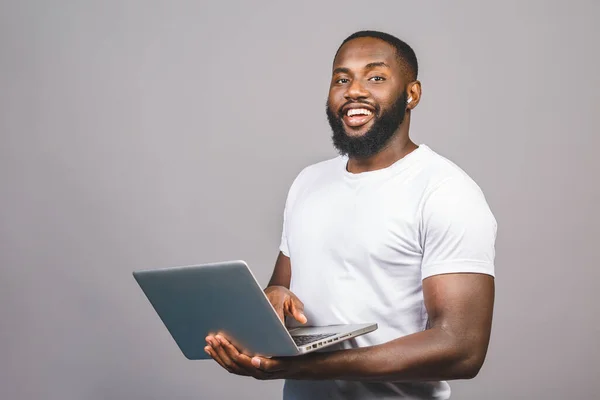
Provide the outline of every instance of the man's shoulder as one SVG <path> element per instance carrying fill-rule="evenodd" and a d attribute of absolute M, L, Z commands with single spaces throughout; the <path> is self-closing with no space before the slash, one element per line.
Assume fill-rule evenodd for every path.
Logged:
<path fill-rule="evenodd" d="M 301 194 L 311 190 L 325 182 L 331 182 L 337 179 L 342 161 L 341 156 L 336 157 L 317 162 L 304 167 L 296 176 L 291 185 L 288 192 L 288 202 L 292 203 Z"/>
<path fill-rule="evenodd" d="M 468 173 L 455 163 L 448 158 L 439 154 L 431 149 L 425 148 L 427 154 L 423 156 L 422 179 L 422 189 L 424 204 L 438 204 L 443 207 L 451 202 L 459 201 L 465 204 L 479 204 L 482 200 L 486 202 L 485 194 L 479 185 Z"/>
<path fill-rule="evenodd" d="M 341 155 L 336 157 L 320 161 L 306 166 L 300 171 L 295 180 L 296 184 L 306 183 L 314 180 L 315 178 L 322 177 L 329 175 L 334 175 L 338 173 L 343 162 Z"/>
<path fill-rule="evenodd" d="M 448 158 L 438 153 L 425 145 L 422 145 L 423 151 L 421 170 L 422 178 L 427 180 L 429 188 L 434 188 L 440 185 L 447 184 L 458 184 L 477 185 L 468 173 L 455 163 Z"/>

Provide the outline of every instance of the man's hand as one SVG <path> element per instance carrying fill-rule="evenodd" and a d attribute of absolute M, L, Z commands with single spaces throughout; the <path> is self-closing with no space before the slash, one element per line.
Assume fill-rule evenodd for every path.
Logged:
<path fill-rule="evenodd" d="M 207 345 L 204 350 L 222 367 L 231 373 L 244 376 L 250 376 L 260 380 L 290 378 L 297 370 L 302 361 L 303 357 L 286 357 L 276 358 L 252 357 L 242 353 L 222 335 L 208 335 L 206 339 Z M 307 318 L 303 313 L 304 305 L 290 290 L 282 286 L 269 286 L 264 292 L 280 318 L 285 323 L 284 316 L 290 316 L 302 324 L 307 323 Z"/>
<path fill-rule="evenodd" d="M 226 370 L 231 373 L 244 376 L 250 376 L 260 380 L 283 379 L 291 377 L 297 371 L 302 360 L 302 356 L 298 357 L 267 358 L 259 357 L 250 357 L 240 352 L 226 339 L 220 335 L 208 336 L 206 339 L 208 345 L 205 347 L 205 351 Z"/>
<path fill-rule="evenodd" d="M 304 308 L 303 303 L 288 289 L 282 286 L 269 286 L 264 291 L 267 297 L 282 321 L 285 322 L 285 316 L 290 316 L 302 324 L 307 323 L 307 317 L 303 314 Z"/>

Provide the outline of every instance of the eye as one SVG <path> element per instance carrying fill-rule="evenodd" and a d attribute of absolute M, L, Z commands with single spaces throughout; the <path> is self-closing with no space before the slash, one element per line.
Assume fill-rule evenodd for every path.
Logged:
<path fill-rule="evenodd" d="M 384 80 L 386 79 L 380 76 L 374 76 L 368 79 L 371 81 L 380 82 L 382 81 L 386 81 Z"/>
<path fill-rule="evenodd" d="M 350 82 L 348 78 L 340 78 L 335 81 L 336 84 L 342 84 Z"/>

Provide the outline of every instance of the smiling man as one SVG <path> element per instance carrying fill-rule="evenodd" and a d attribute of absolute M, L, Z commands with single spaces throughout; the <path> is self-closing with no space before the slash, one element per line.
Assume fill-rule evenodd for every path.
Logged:
<path fill-rule="evenodd" d="M 298 357 L 268 359 L 241 354 L 223 337 L 208 337 L 206 351 L 229 372 L 261 379 L 285 379 L 284 399 L 446 399 L 450 397 L 449 380 L 474 378 L 484 362 L 490 337 L 494 298 L 494 267 L 496 222 L 478 185 L 460 168 L 425 145 L 416 145 L 409 136 L 411 114 L 421 98 L 417 59 L 409 45 L 392 36 L 381 32 L 363 31 L 352 35 L 344 41 L 335 56 L 327 106 L 327 116 L 333 132 L 333 142 L 341 156 L 305 168 L 292 183 L 286 203 L 280 251 L 270 283 L 264 291 L 281 317 L 289 316 L 293 324 L 323 325 L 378 322 L 379 330 L 342 343 L 337 348 Z"/>

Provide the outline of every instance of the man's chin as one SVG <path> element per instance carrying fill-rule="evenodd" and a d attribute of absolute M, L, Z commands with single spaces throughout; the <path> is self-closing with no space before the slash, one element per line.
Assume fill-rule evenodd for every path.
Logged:
<path fill-rule="evenodd" d="M 355 138 L 364 136 L 368 133 L 370 128 L 372 124 L 372 121 L 370 121 L 365 124 L 358 127 L 351 127 L 344 124 L 342 125 L 345 133 L 348 137 Z"/>

